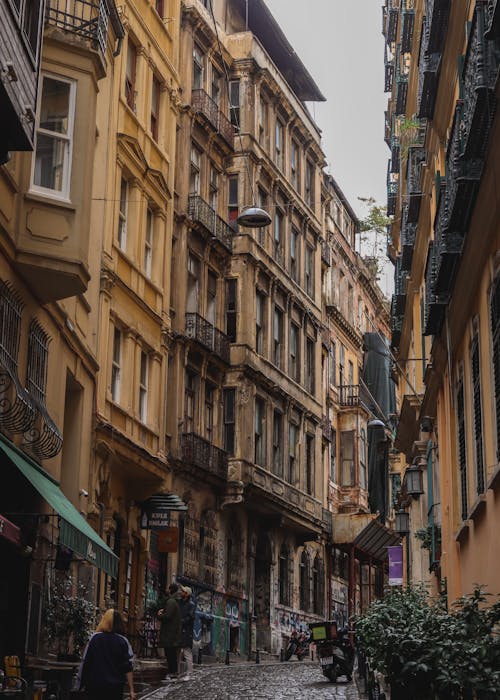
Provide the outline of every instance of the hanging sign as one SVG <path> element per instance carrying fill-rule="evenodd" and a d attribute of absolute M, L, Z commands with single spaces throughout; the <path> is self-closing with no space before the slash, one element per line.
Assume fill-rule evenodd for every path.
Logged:
<path fill-rule="evenodd" d="M 141 528 L 146 529 L 156 529 L 161 530 L 170 527 L 170 512 L 165 510 L 158 510 L 156 511 L 152 510 L 150 511 L 143 511 L 141 518 Z"/>
<path fill-rule="evenodd" d="M 403 585 L 403 548 L 401 544 L 397 546 L 392 546 L 388 547 L 389 571 L 389 586 L 399 586 Z"/>
<path fill-rule="evenodd" d="M 174 553 L 178 551 L 179 531 L 177 527 L 169 527 L 161 530 L 158 534 L 158 538 L 157 542 L 158 552 L 167 553 Z"/>

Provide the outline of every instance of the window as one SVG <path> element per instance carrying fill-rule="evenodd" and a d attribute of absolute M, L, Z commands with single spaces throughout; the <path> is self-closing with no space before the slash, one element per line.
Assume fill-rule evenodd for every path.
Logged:
<path fill-rule="evenodd" d="M 203 53 L 199 47 L 195 44 L 193 48 L 193 83 L 192 90 L 198 90 L 203 88 L 204 78 L 204 58 Z"/>
<path fill-rule="evenodd" d="M 351 326 L 354 324 L 354 304 L 353 287 L 349 282 L 348 287 L 347 307 L 348 309 L 348 320 Z"/>
<path fill-rule="evenodd" d="M 256 297 L 256 351 L 259 355 L 264 353 L 264 338 L 265 322 L 266 300 L 266 296 L 257 290 Z"/>
<path fill-rule="evenodd" d="M 187 296 L 187 300 L 186 309 L 187 313 L 197 313 L 198 309 L 198 297 L 200 273 L 200 262 L 196 257 L 191 254 L 188 254 L 188 273 Z"/>
<path fill-rule="evenodd" d="M 273 334 L 273 362 L 278 367 L 282 366 L 283 336 L 283 312 L 279 307 L 275 306 L 274 311 Z"/>
<path fill-rule="evenodd" d="M 163 14 L 164 4 L 163 0 L 155 0 L 155 8 L 158 14 L 163 18 Z"/>
<path fill-rule="evenodd" d="M 364 428 L 361 428 L 360 435 L 360 440 L 359 447 L 360 453 L 359 458 L 360 472 L 359 485 L 361 489 L 367 489 L 367 443 L 366 432 Z"/>
<path fill-rule="evenodd" d="M 15 5 L 15 13 L 21 27 L 23 35 L 34 60 L 36 60 L 38 49 L 38 42 L 41 32 L 39 33 L 41 12 L 44 4 L 39 0 L 15 0 L 11 0 L 11 4 Z"/>
<path fill-rule="evenodd" d="M 205 426 L 205 438 L 209 443 L 213 443 L 214 415 L 214 405 L 215 387 L 211 384 L 207 382 L 205 385 L 205 413 L 204 418 Z"/>
<path fill-rule="evenodd" d="M 239 130 L 241 125 L 240 118 L 240 85 L 239 80 L 233 80 L 229 82 L 229 98 L 230 120 L 235 129 Z"/>
<path fill-rule="evenodd" d="M 313 250 L 310 245 L 306 245 L 305 258 L 305 291 L 310 297 L 314 297 L 314 285 L 313 254 Z"/>
<path fill-rule="evenodd" d="M 344 377 L 345 359 L 345 348 L 342 343 L 340 345 L 339 368 L 339 386 L 341 387 L 345 385 Z"/>
<path fill-rule="evenodd" d="M 26 387 L 31 396 L 35 398 L 38 403 L 45 407 L 48 352 L 49 338 L 37 321 L 33 319 L 30 324 L 29 333 L 26 383 Z"/>
<path fill-rule="evenodd" d="M 481 393 L 480 361 L 479 350 L 479 339 L 477 333 L 472 341 L 471 350 L 471 370 L 472 388 L 473 410 L 473 436 L 475 449 L 476 467 L 476 486 L 478 495 L 484 493 L 485 489 L 484 461 L 483 452 L 482 404 Z"/>
<path fill-rule="evenodd" d="M 496 410 L 496 426 L 497 448 L 497 460 L 500 460 L 500 275 L 494 285 L 491 298 L 490 311 L 490 316 L 492 343 L 492 358 L 494 385 L 494 399 Z"/>
<path fill-rule="evenodd" d="M 290 606 L 291 602 L 291 573 L 293 570 L 293 562 L 291 562 L 291 558 L 289 548 L 284 542 L 280 547 L 279 558 L 279 602 L 283 605 Z"/>
<path fill-rule="evenodd" d="M 299 234 L 298 230 L 294 227 L 292 227 L 290 239 L 290 275 L 293 280 L 297 282 L 299 281 L 299 274 L 298 276 L 299 268 L 298 252 L 299 240 Z"/>
<path fill-rule="evenodd" d="M 201 157 L 201 153 L 199 149 L 193 145 L 191 148 L 190 173 L 190 193 L 195 194 L 200 194 L 200 173 Z"/>
<path fill-rule="evenodd" d="M 306 164 L 305 181 L 305 200 L 308 205 L 312 208 L 314 208 L 314 165 L 308 160 Z"/>
<path fill-rule="evenodd" d="M 292 323 L 290 327 L 290 337 L 289 360 L 289 374 L 295 381 L 300 382 L 300 347 L 299 342 L 300 334 L 300 330 L 298 326 Z"/>
<path fill-rule="evenodd" d="M 186 372 L 184 405 L 184 432 L 189 433 L 194 432 L 195 395 L 196 389 L 196 383 L 197 379 L 195 374 L 189 371 Z"/>
<path fill-rule="evenodd" d="M 221 75 L 217 69 L 212 66 L 211 98 L 217 106 L 220 106 L 221 82 Z"/>
<path fill-rule="evenodd" d="M 120 185 L 119 219 L 118 222 L 118 244 L 121 250 L 126 251 L 127 231 L 128 198 L 128 183 L 126 179 L 122 177 Z"/>
<path fill-rule="evenodd" d="M 216 313 L 216 303 L 217 281 L 217 275 L 213 272 L 209 270 L 207 277 L 207 320 L 215 327 Z"/>
<path fill-rule="evenodd" d="M 341 472 L 341 486 L 354 486 L 355 484 L 354 444 L 354 431 L 341 431 L 340 448 Z"/>
<path fill-rule="evenodd" d="M 141 350 L 140 367 L 139 394 L 139 418 L 144 424 L 147 421 L 148 387 L 149 359 L 147 353 Z"/>
<path fill-rule="evenodd" d="M 265 466 L 266 462 L 266 444 L 265 421 L 265 402 L 259 398 L 255 398 L 255 437 L 254 435 L 255 442 L 255 463 L 261 466 Z"/>
<path fill-rule="evenodd" d="M 273 414 L 273 472 L 280 477 L 283 475 L 283 451 L 282 447 L 283 443 L 283 416 L 280 412 L 275 410 Z"/>
<path fill-rule="evenodd" d="M 300 567 L 300 588 L 299 592 L 300 604 L 300 609 L 304 611 L 309 611 L 310 605 L 310 563 L 309 556 L 306 550 L 304 549 L 301 555 L 299 569 Z"/>
<path fill-rule="evenodd" d="M 330 368 L 330 386 L 336 386 L 336 348 L 335 343 L 332 343 L 330 347 L 330 360 L 329 364 Z"/>
<path fill-rule="evenodd" d="M 306 492 L 310 495 L 312 495 L 314 491 L 314 466 L 315 462 L 314 455 L 314 436 L 308 434 L 306 438 Z"/>
<path fill-rule="evenodd" d="M 293 187 L 298 191 L 299 187 L 299 147 L 296 141 L 292 139 L 291 146 L 290 158 L 291 176 L 291 182 Z"/>
<path fill-rule="evenodd" d="M 306 341 L 306 388 L 311 394 L 315 394 L 315 343 L 311 338 L 307 338 Z"/>
<path fill-rule="evenodd" d="M 275 163 L 278 168 L 282 170 L 283 168 L 283 157 L 284 149 L 283 138 L 284 128 L 282 123 L 277 118 L 275 129 Z"/>
<path fill-rule="evenodd" d="M 235 447 L 235 402 L 236 388 L 229 388 L 224 390 L 223 398 L 224 402 L 224 450 L 230 455 L 234 455 Z"/>
<path fill-rule="evenodd" d="M 152 211 L 148 206 L 146 214 L 146 225 L 144 245 L 144 267 L 145 273 L 148 278 L 151 278 L 152 270 L 152 254 L 153 248 L 154 226 L 154 216 Z"/>
<path fill-rule="evenodd" d="M 229 224 L 233 230 L 237 230 L 237 219 L 239 211 L 238 198 L 238 175 L 233 175 L 228 178 L 228 220 Z"/>
<path fill-rule="evenodd" d="M 121 379 L 121 366 L 122 358 L 121 360 L 122 348 L 122 335 L 120 329 L 115 326 L 113 336 L 113 349 L 111 375 L 111 397 L 113 401 L 117 403 L 120 401 Z"/>
<path fill-rule="evenodd" d="M 216 168 L 212 164 L 210 167 L 209 200 L 209 204 L 216 213 L 218 209 L 218 202 L 219 180 L 219 174 Z"/>
<path fill-rule="evenodd" d="M 283 258 L 283 213 L 277 208 L 275 212 L 274 223 L 274 250 L 273 252 L 275 261 L 282 264 Z"/>
<path fill-rule="evenodd" d="M 330 451 L 331 449 L 330 464 L 330 479 L 333 483 L 337 483 L 337 466 L 336 453 L 337 449 L 336 436 L 336 430 L 332 429 L 331 437 L 332 435 Z"/>
<path fill-rule="evenodd" d="M 313 565 L 313 612 L 318 615 L 323 616 L 324 608 L 324 566 L 322 560 L 318 552 L 315 557 Z"/>
<path fill-rule="evenodd" d="M 461 493 L 461 514 L 462 520 L 466 520 L 468 516 L 468 499 L 467 452 L 466 439 L 465 416 L 464 386 L 463 381 L 463 377 L 461 376 L 458 383 L 456 392 L 457 400 L 456 404 L 457 408 L 457 427 L 458 449 L 458 458 L 460 475 Z"/>
<path fill-rule="evenodd" d="M 260 188 L 258 190 L 258 206 L 262 209 L 267 210 L 268 204 L 268 196 L 266 192 Z M 258 227 L 259 244 L 263 246 L 265 245 L 265 236 L 268 231 L 268 227 Z"/>
<path fill-rule="evenodd" d="M 128 40 L 125 83 L 125 93 L 127 105 L 135 112 L 136 108 L 136 76 L 137 54 L 137 49 L 133 42 Z"/>
<path fill-rule="evenodd" d="M 353 363 L 350 359 L 348 362 L 348 385 L 353 388 L 354 382 L 354 368 Z"/>
<path fill-rule="evenodd" d="M 297 480 L 296 468 L 297 448 L 297 444 L 298 428 L 296 424 L 290 422 L 289 427 L 289 448 L 288 471 L 287 478 L 290 484 L 294 484 Z"/>
<path fill-rule="evenodd" d="M 65 198 L 69 197 L 70 185 L 76 85 L 73 81 L 63 80 L 43 74 L 38 108 L 35 153 L 33 160 L 32 187 L 46 193 L 51 193 Z"/>
<path fill-rule="evenodd" d="M 160 98 L 160 84 L 158 80 L 153 75 L 152 82 L 151 111 L 150 123 L 151 133 L 154 140 L 158 141 L 159 108 Z"/>
<path fill-rule="evenodd" d="M 237 279 L 226 279 L 226 334 L 230 342 L 236 342 L 237 336 Z"/>

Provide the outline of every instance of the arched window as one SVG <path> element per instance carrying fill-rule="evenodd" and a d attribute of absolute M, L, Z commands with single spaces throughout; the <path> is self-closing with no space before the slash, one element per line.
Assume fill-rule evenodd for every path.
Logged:
<path fill-rule="evenodd" d="M 497 459 L 500 459 L 500 275 L 499 275 L 492 290 L 490 314 L 492 339 L 492 357 L 494 381 L 493 387 L 494 389 L 494 398 L 496 410 L 496 425 L 497 447 Z"/>
<path fill-rule="evenodd" d="M 280 546 L 279 561 L 279 602 L 284 605 L 290 606 L 292 602 L 291 597 L 292 570 L 291 569 L 293 562 L 288 546 L 284 543 Z"/>
<path fill-rule="evenodd" d="M 318 552 L 314 560 L 313 571 L 313 612 L 319 615 L 323 615 L 324 609 L 324 567 L 322 559 Z"/>
<path fill-rule="evenodd" d="M 300 563 L 300 609 L 307 612 L 310 608 L 310 563 L 309 556 L 306 550 L 304 549 L 301 556 Z"/>

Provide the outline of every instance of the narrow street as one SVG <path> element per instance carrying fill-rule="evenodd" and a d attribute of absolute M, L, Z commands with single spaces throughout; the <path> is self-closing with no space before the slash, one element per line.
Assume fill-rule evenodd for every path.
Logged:
<path fill-rule="evenodd" d="M 212 666 L 196 669 L 188 682 L 179 681 L 171 682 L 156 690 L 138 697 L 142 700 L 191 700 L 201 698 L 205 700 L 237 700 L 250 697 L 254 700 L 300 700 L 312 698 L 320 700 L 332 699 L 347 700 L 361 700 L 361 694 L 357 691 L 355 682 L 331 684 L 323 677 L 318 664 L 314 662 L 289 662 L 264 665 L 242 664 L 231 666 Z"/>

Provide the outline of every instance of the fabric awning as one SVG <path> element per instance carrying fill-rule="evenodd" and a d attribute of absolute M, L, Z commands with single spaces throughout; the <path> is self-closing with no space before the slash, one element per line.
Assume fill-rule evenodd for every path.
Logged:
<path fill-rule="evenodd" d="M 59 532 L 59 543 L 70 549 L 114 578 L 117 576 L 119 561 L 117 557 L 62 492 L 57 482 L 38 465 L 21 452 L 13 445 L 7 444 L 4 438 L 0 436 L 0 449 L 47 502 L 60 515 Z"/>
<path fill-rule="evenodd" d="M 387 556 L 387 547 L 400 544 L 401 540 L 398 534 L 381 523 L 375 514 L 368 514 L 359 513 L 355 514 L 333 514 L 334 528 L 334 544 L 353 545 L 360 552 L 367 556 L 382 562 Z"/>

